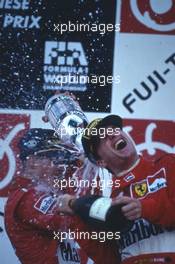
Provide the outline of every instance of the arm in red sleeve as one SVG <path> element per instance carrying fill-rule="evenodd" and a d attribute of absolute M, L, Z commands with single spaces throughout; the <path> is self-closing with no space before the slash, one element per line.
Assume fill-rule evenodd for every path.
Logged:
<path fill-rule="evenodd" d="M 16 216 L 23 222 L 42 230 L 47 230 L 53 234 L 53 231 L 64 230 L 66 231 L 70 228 L 71 231 L 77 232 L 91 232 L 90 228 L 82 222 L 80 218 L 76 216 L 64 216 L 58 215 L 56 205 L 56 198 L 54 198 L 49 194 L 45 194 L 36 192 L 34 188 L 25 193 L 19 201 L 15 211 Z M 98 264 L 108 264 L 110 258 L 110 264 L 116 264 L 120 263 L 118 259 L 117 248 L 116 241 L 108 240 L 104 242 L 100 242 L 96 239 L 78 239 L 76 236 L 75 239 L 86 253 L 90 257 Z"/>
<path fill-rule="evenodd" d="M 20 200 L 16 209 L 16 214 L 23 222 L 36 227 L 38 229 L 50 231 L 52 232 L 61 229 L 61 230 L 70 228 L 73 232 L 91 232 L 90 228 L 85 224 L 76 216 L 62 216 L 57 214 L 56 202 L 56 198 L 49 194 L 38 193 L 33 189 L 24 194 Z M 79 244 L 89 257 L 90 257 L 98 264 L 108 264 L 110 258 L 110 264 L 119 264 L 118 259 L 116 241 L 111 241 L 111 240 L 103 242 L 99 242 L 98 240 L 88 239 L 76 239 Z"/>
<path fill-rule="evenodd" d="M 35 190 L 36 189 L 31 189 L 24 194 L 18 203 L 18 204 L 15 211 L 16 216 L 24 222 L 37 227 L 38 229 L 42 229 L 53 232 L 53 231 L 57 231 L 59 229 L 63 229 L 63 230 L 69 225 L 71 221 L 71 217 L 58 214 L 57 207 L 57 198 L 52 195 L 51 193 L 42 193 Z"/>

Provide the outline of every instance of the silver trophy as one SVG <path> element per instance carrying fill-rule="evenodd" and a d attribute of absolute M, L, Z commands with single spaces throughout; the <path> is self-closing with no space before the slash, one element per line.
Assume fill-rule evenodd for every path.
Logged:
<path fill-rule="evenodd" d="M 81 138 L 83 131 L 84 127 L 86 126 L 88 122 L 86 116 L 85 116 L 77 102 L 72 99 L 71 97 L 61 94 L 59 95 L 55 95 L 50 98 L 47 102 L 45 108 L 45 113 L 50 123 L 55 131 L 59 136 L 62 142 L 70 144 L 75 144 L 79 149 L 80 150 L 82 149 Z"/>

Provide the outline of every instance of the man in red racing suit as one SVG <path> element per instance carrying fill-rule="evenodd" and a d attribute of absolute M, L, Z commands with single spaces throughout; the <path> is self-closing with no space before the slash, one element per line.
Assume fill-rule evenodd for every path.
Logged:
<path fill-rule="evenodd" d="M 57 198 L 51 193 L 42 192 L 36 188 L 30 188 L 29 190 L 25 189 L 14 191 L 10 196 L 7 203 L 5 212 L 6 216 L 5 221 L 8 234 L 19 258 L 24 264 L 32 264 L 30 263 L 42 264 L 71 263 L 87 263 L 87 257 L 83 252 L 83 256 L 77 243 L 73 240 L 66 238 L 61 243 L 57 236 L 54 240 L 54 231 L 55 233 L 66 231 L 66 227 L 71 225 L 70 217 L 61 216 L 58 212 Z M 77 221 L 79 220 L 75 219 L 73 220 Z"/>
<path fill-rule="evenodd" d="M 21 147 L 21 157 L 25 162 L 22 176 L 17 178 L 15 186 L 9 196 L 5 209 L 5 223 L 7 232 L 18 257 L 23 264 L 70 264 L 80 263 L 83 264 L 90 264 L 94 262 L 87 257 L 86 253 L 80 248 L 77 242 L 68 235 L 69 230 L 75 230 L 78 224 L 84 230 L 86 227 L 77 216 L 67 216 L 60 214 L 59 210 L 58 197 L 61 191 L 53 189 L 53 179 L 58 177 L 59 173 L 58 170 L 62 154 L 65 163 L 68 158 L 68 153 L 61 152 L 58 145 L 48 146 L 46 141 L 51 140 L 51 136 L 49 132 L 45 130 L 37 129 L 37 131 L 30 130 L 32 134 L 28 139 L 28 134 Z M 98 264 L 107 264 L 111 255 L 115 261 L 110 264 L 116 263 L 115 252 L 105 245 L 99 244 L 99 248 L 104 247 L 104 250 L 96 252 L 96 248 L 92 247 L 89 241 L 82 241 L 89 255 Z M 71 156 L 71 164 L 69 164 L 69 176 L 75 171 L 71 166 L 73 161 Z M 64 191 L 72 194 L 74 192 L 72 188 L 66 189 Z M 59 156 L 59 160 L 54 158 Z M 37 142 L 33 142 L 36 138 Z M 38 143 L 39 136 L 41 137 Z M 61 236 L 64 232 L 64 237 Z M 47 135 L 45 139 L 45 132 Z"/>
<path fill-rule="evenodd" d="M 175 174 L 175 156 L 170 153 L 155 161 L 147 161 L 138 155 L 134 143 L 131 139 L 122 129 L 122 120 L 119 116 L 111 115 L 101 119 L 97 119 L 91 122 L 88 126 L 88 134 L 83 135 L 83 146 L 86 154 L 91 161 L 96 164 L 109 170 L 113 173 L 113 180 L 120 179 L 120 189 L 113 188 L 111 196 L 113 199 L 113 205 L 122 205 L 122 211 L 126 218 L 130 220 L 134 220 L 134 226 L 127 232 L 121 234 L 121 238 L 118 245 L 120 251 L 122 264 L 170 263 L 175 264 Z M 97 130 L 104 127 L 106 135 L 102 138 L 99 133 L 91 133 L 92 128 Z"/>

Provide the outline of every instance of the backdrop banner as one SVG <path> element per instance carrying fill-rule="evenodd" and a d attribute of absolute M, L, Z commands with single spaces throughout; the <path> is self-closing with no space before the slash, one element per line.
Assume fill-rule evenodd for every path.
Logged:
<path fill-rule="evenodd" d="M 2 74 L 0 82 L 1 87 L 0 108 L 43 109 L 48 98 L 58 90 L 65 90 L 73 92 L 80 101 L 84 111 L 97 112 L 110 112 L 111 101 L 112 73 L 114 42 L 114 33 L 120 28 L 115 23 L 115 0 L 111 0 L 110 5 L 106 0 L 96 1 L 79 1 L 75 0 L 57 1 L 47 1 L 41 0 L 27 1 L 29 0 L 15 1 L 4 0 L 0 2 L 0 9 L 2 16 L 0 21 L 1 31 L 1 55 Z M 108 80 L 105 79 L 109 76 Z"/>

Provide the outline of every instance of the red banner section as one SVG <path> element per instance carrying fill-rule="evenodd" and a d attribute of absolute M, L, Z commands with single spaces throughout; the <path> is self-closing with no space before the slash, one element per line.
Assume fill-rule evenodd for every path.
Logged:
<path fill-rule="evenodd" d="M 136 0 L 126 0 L 122 1 L 121 24 L 121 32 L 137 33 L 162 34 L 175 35 L 175 19 L 174 15 L 175 11 L 175 1 L 150 1 L 144 0 L 140 1 Z"/>
<path fill-rule="evenodd" d="M 124 130 L 128 132 L 134 140 L 136 144 L 138 152 L 142 153 L 146 158 L 151 159 L 159 158 L 162 154 L 169 153 L 175 153 L 175 139 L 174 135 L 175 127 L 175 122 L 169 121 L 146 120 L 138 120 L 126 119 L 124 122 Z"/>
<path fill-rule="evenodd" d="M 175 141 L 174 136 L 175 126 L 175 122 L 170 121 L 166 121 L 134 119 L 124 119 L 124 130 L 129 133 L 136 143 L 137 151 L 143 154 L 146 158 L 151 159 L 160 157 L 163 153 L 175 153 Z M 0 176 L 0 196 L 7 196 L 7 192 L 13 177 L 18 173 L 20 162 L 18 156 L 19 155 L 18 142 L 19 139 L 23 134 L 30 126 L 30 118 L 28 115 L 20 114 L 19 115 L 15 114 L 0 114 L 0 128 L 1 126 L 0 135 L 0 165 L 1 169 Z"/>
<path fill-rule="evenodd" d="M 0 114 L 0 169 L 1 167 L 0 174 L 0 196 L 2 197 L 6 197 L 8 193 L 8 189 L 12 180 L 13 176 L 18 172 L 19 164 L 19 160 L 18 156 L 19 154 L 18 143 L 19 139 L 28 128 L 29 130 L 30 122 L 30 117 L 29 115 L 21 114 Z"/>

